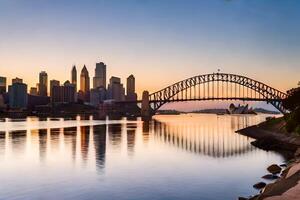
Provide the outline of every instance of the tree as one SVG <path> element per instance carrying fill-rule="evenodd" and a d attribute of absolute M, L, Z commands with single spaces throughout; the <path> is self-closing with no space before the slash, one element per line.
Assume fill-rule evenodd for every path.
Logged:
<path fill-rule="evenodd" d="M 286 130 L 289 132 L 298 132 L 296 133 L 300 134 L 300 87 L 296 88 L 295 88 L 288 91 L 288 96 L 283 102 L 283 106 L 290 111 L 290 113 L 285 115 L 286 125 Z"/>
<path fill-rule="evenodd" d="M 294 88 L 288 91 L 288 96 L 287 98 L 283 100 L 283 106 L 287 109 L 291 111 L 293 111 L 300 107 L 300 87 L 296 88 Z"/>

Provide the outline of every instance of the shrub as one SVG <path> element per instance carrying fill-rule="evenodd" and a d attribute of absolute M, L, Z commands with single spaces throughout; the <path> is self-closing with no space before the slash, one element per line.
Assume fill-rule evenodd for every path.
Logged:
<path fill-rule="evenodd" d="M 285 115 L 284 118 L 286 122 L 286 130 L 289 132 L 296 132 L 300 134 L 300 88 L 294 88 L 288 92 L 288 96 L 283 102 L 283 106 L 290 111 L 290 113 Z"/>

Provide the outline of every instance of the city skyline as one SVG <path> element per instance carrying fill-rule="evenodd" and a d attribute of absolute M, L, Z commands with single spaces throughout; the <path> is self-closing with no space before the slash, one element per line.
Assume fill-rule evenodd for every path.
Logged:
<path fill-rule="evenodd" d="M 297 54 L 300 50 L 298 37 L 300 30 L 297 22 L 299 2 L 293 1 L 260 2 L 256 0 L 252 1 L 230 1 L 216 0 L 210 1 L 183 3 L 179 1 L 144 1 L 139 2 L 131 1 L 124 3 L 117 1 L 88 1 L 84 3 L 77 1 L 46 1 L 41 2 L 30 0 L 25 3 L 21 1 L 0 1 L 0 20 L 5 28 L 0 34 L 3 39 L 0 48 L 0 69 L 4 76 L 10 79 L 15 77 L 15 71 L 18 70 L 18 76 L 22 77 L 29 87 L 35 86 L 37 79 L 36 74 L 43 70 L 47 71 L 49 77 L 54 77 L 60 81 L 69 79 L 70 66 L 76 65 L 81 68 L 85 64 L 89 72 L 93 71 L 95 63 L 102 59 L 109 66 L 107 77 L 117 76 L 125 80 L 129 72 L 135 74 L 138 94 L 145 89 L 153 92 L 162 87 L 197 74 L 202 74 L 216 72 L 219 67 L 224 72 L 239 74 L 246 74 L 250 77 L 263 81 L 265 74 L 259 70 L 268 71 L 270 75 L 266 83 L 284 91 L 296 85 L 300 71 L 298 66 L 299 60 Z M 175 17 L 185 10 L 189 10 L 179 19 Z M 8 13 L 13 8 L 15 15 Z M 282 76 L 290 78 L 281 81 Z M 168 76 L 171 69 L 173 76 Z M 159 80 L 154 82 L 152 76 Z M 44 17 L 35 17 L 40 15 Z"/>
<path fill-rule="evenodd" d="M 124 86 L 120 77 L 112 76 L 108 79 L 110 83 L 106 84 L 106 70 L 107 70 L 106 66 L 103 62 L 95 63 L 94 75 L 90 74 L 85 64 L 77 75 L 77 70 L 75 65 L 73 65 L 70 74 L 70 80 L 66 79 L 60 83 L 59 80 L 48 78 L 48 75 L 46 71 L 41 71 L 39 74 L 39 82 L 35 84 L 38 87 L 28 87 L 28 84 L 24 82 L 26 86 L 28 94 L 53 98 L 51 94 L 54 86 L 59 86 L 55 90 L 55 103 L 69 99 L 65 102 L 71 102 L 79 100 L 90 103 L 90 105 L 97 106 L 99 102 L 113 99 L 117 101 L 130 101 L 140 99 L 142 94 L 138 95 L 135 91 L 136 86 L 135 82 L 135 78 L 132 74 L 127 77 Z M 181 111 L 187 111 L 187 112 L 196 110 L 200 108 L 225 108 L 231 105 L 229 101 L 196 101 L 187 103 L 185 102 L 178 102 L 174 104 L 171 103 L 163 106 L 163 109 L 175 109 Z M 251 101 L 246 104 L 258 108 L 262 107 L 263 108 L 275 111 L 277 110 L 270 104 L 266 102 L 251 102 Z M 65 88 L 66 84 L 74 87 L 74 93 L 67 92 L 73 97 L 68 96 L 64 100 L 64 91 L 69 89 Z M 12 83 L 23 83 L 23 79 L 17 77 L 12 79 Z M 240 104 L 245 104 L 245 101 L 239 101 L 234 102 Z M 222 73 L 219 68 L 215 74 Z M 243 91 L 239 88 L 239 94 Z M 80 81 L 77 83 L 78 75 Z M 7 88 L 11 85 L 7 84 Z"/>
<path fill-rule="evenodd" d="M 0 188 L 0 199 L 12 199 L 129 200 L 205 199 L 210 200 L 230 199 L 265 200 L 274 199 L 295 200 L 300 196 L 300 16 L 300 0 L 0 0 L 0 175 L 3 183 Z"/>

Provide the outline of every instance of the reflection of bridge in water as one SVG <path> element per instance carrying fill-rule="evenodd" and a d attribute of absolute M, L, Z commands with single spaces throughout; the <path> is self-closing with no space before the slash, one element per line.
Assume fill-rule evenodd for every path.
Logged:
<path fill-rule="evenodd" d="M 188 152 L 216 157 L 227 157 L 240 155 L 254 150 L 255 149 L 250 143 L 251 139 L 245 137 L 235 133 L 234 131 L 250 125 L 256 124 L 262 121 L 262 117 L 256 116 L 227 116 L 205 115 L 181 115 L 179 116 L 156 116 L 154 120 L 148 123 L 137 123 L 136 121 L 123 123 L 121 120 L 119 123 L 85 126 L 80 126 L 80 120 L 78 120 L 74 127 L 38 129 L 32 129 L 13 131 L 0 132 L 0 159 L 8 157 L 13 158 L 23 157 L 27 159 L 28 163 L 36 163 L 36 162 L 52 164 L 59 163 L 63 163 L 76 166 L 90 167 L 94 169 L 99 173 L 103 173 L 106 163 L 107 158 L 116 152 L 120 156 L 124 150 L 129 157 L 136 156 L 135 151 L 140 150 L 157 148 L 157 144 L 168 145 Z M 52 123 L 64 123 L 67 121 L 60 120 Z M 31 118 L 27 123 L 31 124 Z M 52 124 L 51 119 L 47 123 Z"/>
<path fill-rule="evenodd" d="M 213 122 L 207 121 L 202 122 L 204 123 L 182 122 L 161 122 L 155 119 L 152 125 L 152 132 L 154 139 L 170 145 L 183 150 L 194 153 L 216 157 L 226 157 L 240 155 L 254 150 L 255 148 L 249 143 L 253 140 L 246 137 L 238 134 L 233 131 L 248 126 L 248 125 L 256 123 L 255 120 L 247 117 L 239 117 L 223 117 L 217 121 L 217 126 Z"/>

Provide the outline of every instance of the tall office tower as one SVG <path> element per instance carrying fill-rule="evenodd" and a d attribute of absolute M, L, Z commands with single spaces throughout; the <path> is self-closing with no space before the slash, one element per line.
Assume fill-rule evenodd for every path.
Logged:
<path fill-rule="evenodd" d="M 17 77 L 13 79 L 12 80 L 12 84 L 17 83 L 23 83 L 23 80 Z"/>
<path fill-rule="evenodd" d="M 90 80 L 88 71 L 85 65 L 84 66 L 82 69 L 80 76 L 80 90 L 83 92 L 88 92 L 90 89 Z"/>
<path fill-rule="evenodd" d="M 77 91 L 77 73 L 76 66 L 74 65 L 71 72 L 71 82 L 74 86 L 75 84 L 75 91 Z"/>
<path fill-rule="evenodd" d="M 126 89 L 126 100 L 132 101 L 137 100 L 137 94 L 135 92 L 135 77 L 132 75 L 131 75 L 127 78 Z"/>
<path fill-rule="evenodd" d="M 96 63 L 95 73 L 95 77 L 93 79 L 93 88 L 95 89 L 101 87 L 106 88 L 106 65 L 102 62 L 98 63 Z"/>
<path fill-rule="evenodd" d="M 107 91 L 108 99 L 112 99 L 118 101 L 124 101 L 125 99 L 125 90 L 123 86 L 123 84 L 121 84 L 121 79 L 117 77 L 112 76 L 110 79 L 110 83 L 109 83 Z"/>
<path fill-rule="evenodd" d="M 52 91 L 54 86 L 59 86 L 60 84 L 61 83 L 57 80 L 50 80 L 50 97 L 52 97 L 52 92 L 54 91 Z"/>
<path fill-rule="evenodd" d="M 47 96 L 48 80 L 48 76 L 46 72 L 45 71 L 41 71 L 43 72 L 40 72 L 39 77 L 39 89 L 38 91 L 40 96 Z"/>
<path fill-rule="evenodd" d="M 88 71 L 85 65 L 84 66 L 81 72 L 80 77 L 80 90 L 84 97 L 85 98 L 81 100 L 88 101 L 89 101 L 89 97 L 90 85 L 90 80 Z"/>
<path fill-rule="evenodd" d="M 27 93 L 27 85 L 23 83 L 16 82 L 9 86 L 8 90 L 9 98 L 9 104 L 11 108 L 20 109 L 25 109 L 27 106 L 27 98 L 28 100 Z"/>
<path fill-rule="evenodd" d="M 0 77 L 0 94 L 6 93 L 6 77 Z"/>

